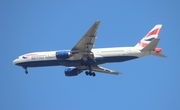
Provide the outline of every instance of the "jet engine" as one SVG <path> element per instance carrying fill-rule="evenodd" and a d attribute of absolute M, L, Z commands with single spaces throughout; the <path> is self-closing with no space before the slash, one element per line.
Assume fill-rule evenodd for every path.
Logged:
<path fill-rule="evenodd" d="M 64 59 L 72 57 L 71 56 L 71 55 L 70 51 L 57 51 L 56 54 L 56 58 L 59 59 Z"/>
<path fill-rule="evenodd" d="M 82 71 L 75 67 L 70 67 L 66 69 L 65 68 L 64 74 L 65 72 L 65 76 L 76 76 L 80 73 L 82 72 Z"/>

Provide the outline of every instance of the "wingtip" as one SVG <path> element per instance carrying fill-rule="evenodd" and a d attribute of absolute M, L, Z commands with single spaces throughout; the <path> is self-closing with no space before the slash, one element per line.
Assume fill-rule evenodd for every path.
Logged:
<path fill-rule="evenodd" d="M 99 23 L 100 23 L 100 20 L 98 20 L 94 22 Z"/>
<path fill-rule="evenodd" d="M 124 74 L 121 72 L 119 72 L 119 74 Z"/>
<path fill-rule="evenodd" d="M 122 74 L 124 73 L 120 72 L 116 72 L 115 74 L 117 75 Z"/>

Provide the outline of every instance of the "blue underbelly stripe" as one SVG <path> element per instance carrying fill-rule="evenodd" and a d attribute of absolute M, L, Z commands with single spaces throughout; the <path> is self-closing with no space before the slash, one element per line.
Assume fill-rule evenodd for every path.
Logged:
<path fill-rule="evenodd" d="M 47 60 L 45 61 L 33 61 L 25 62 L 17 64 L 17 65 L 25 67 L 34 67 L 49 66 L 81 66 L 82 61 L 80 60 L 72 61 L 74 60 Z M 134 59 L 139 58 L 135 56 L 119 56 L 117 57 L 106 57 L 100 58 L 102 59 L 97 58 L 95 63 L 96 65 L 101 64 L 115 62 L 121 62 Z"/>

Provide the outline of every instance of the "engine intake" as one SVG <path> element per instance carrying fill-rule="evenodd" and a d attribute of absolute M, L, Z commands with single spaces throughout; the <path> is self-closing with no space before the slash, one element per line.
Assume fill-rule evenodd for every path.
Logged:
<path fill-rule="evenodd" d="M 65 76 L 76 76 L 80 73 L 82 72 L 82 71 L 75 67 L 70 67 L 66 69 L 65 68 L 64 74 L 65 72 Z"/>
<path fill-rule="evenodd" d="M 71 53 L 68 51 L 57 51 L 56 54 L 56 58 L 59 59 L 63 59 L 70 58 L 71 57 Z"/>

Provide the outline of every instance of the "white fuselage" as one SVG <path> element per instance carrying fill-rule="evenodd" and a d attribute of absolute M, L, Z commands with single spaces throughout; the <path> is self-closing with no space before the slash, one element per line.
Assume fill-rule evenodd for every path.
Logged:
<path fill-rule="evenodd" d="M 76 67 L 82 64 L 82 59 L 76 60 L 72 60 L 70 56 L 70 58 L 60 59 L 57 58 L 56 53 L 58 51 L 48 51 L 44 52 L 36 52 L 25 54 L 20 56 L 12 62 L 15 64 L 24 67 L 33 67 L 50 66 L 55 66 L 59 65 L 66 66 L 71 66 Z M 113 48 L 98 48 L 92 49 L 92 53 L 94 54 L 95 62 L 95 64 L 99 64 L 115 62 L 121 62 L 134 59 L 145 56 L 150 54 L 151 51 L 140 51 L 140 49 L 135 47 L 115 47 Z"/>

